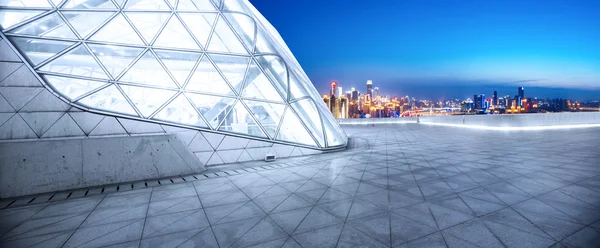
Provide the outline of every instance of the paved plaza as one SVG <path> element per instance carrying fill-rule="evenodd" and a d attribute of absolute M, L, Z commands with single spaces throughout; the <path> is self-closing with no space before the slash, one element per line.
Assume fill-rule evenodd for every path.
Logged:
<path fill-rule="evenodd" d="M 96 192 L 87 189 L 84 194 L 55 194 L 52 199 L 18 200 L 2 204 L 0 212 L 0 247 L 461 247 L 600 247 L 600 128 L 510 132 L 406 124 L 402 125 L 343 126 L 351 138 L 350 148 L 341 152 L 279 160 L 271 163 L 256 162 L 211 168 L 210 176 L 186 176 L 187 180 L 168 182 L 147 181 L 141 186 Z"/>

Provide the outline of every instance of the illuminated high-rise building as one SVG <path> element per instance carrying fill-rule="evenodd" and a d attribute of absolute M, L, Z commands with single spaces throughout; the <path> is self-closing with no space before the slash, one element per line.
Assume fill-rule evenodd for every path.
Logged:
<path fill-rule="evenodd" d="M 331 85 L 330 94 L 330 95 L 332 98 L 336 97 L 337 83 L 338 82 L 333 81 L 329 84 Z"/>
<path fill-rule="evenodd" d="M 351 99 L 354 101 L 358 101 L 359 94 L 357 90 L 353 87 L 352 89 L 351 87 L 352 96 L 351 94 Z"/>
<path fill-rule="evenodd" d="M 373 96 L 373 85 L 372 80 L 367 80 L 367 90 L 366 94 L 369 96 L 369 100 L 371 100 Z"/>
<path fill-rule="evenodd" d="M 519 87 L 518 90 L 517 100 L 517 104 L 520 108 L 522 106 L 522 102 L 525 97 L 524 94 L 524 89 L 523 87 Z"/>
<path fill-rule="evenodd" d="M 493 100 L 492 105 L 498 105 L 498 98 L 497 91 L 494 91 L 493 95 L 493 99 L 491 100 Z"/>
<path fill-rule="evenodd" d="M 338 93 L 337 97 L 340 98 L 341 98 L 343 94 L 343 90 L 341 86 L 339 88 L 338 86 L 337 93 Z"/>

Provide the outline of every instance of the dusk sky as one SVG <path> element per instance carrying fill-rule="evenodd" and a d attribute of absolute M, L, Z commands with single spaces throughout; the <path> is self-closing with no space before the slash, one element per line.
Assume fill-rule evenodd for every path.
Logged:
<path fill-rule="evenodd" d="M 364 93 L 366 79 L 372 79 L 385 95 L 410 95 L 434 99 L 454 97 L 465 98 L 477 93 L 491 94 L 495 88 L 500 95 L 515 95 L 517 86 L 526 86 L 526 95 L 532 97 L 565 97 L 584 100 L 600 98 L 600 1 L 594 0 L 413 0 L 348 1 L 340 0 L 290 0 L 284 1 L 262 0 L 249 0 L 279 32 L 319 91 L 327 92 L 328 82 L 335 79 L 346 90 L 353 86 Z"/>

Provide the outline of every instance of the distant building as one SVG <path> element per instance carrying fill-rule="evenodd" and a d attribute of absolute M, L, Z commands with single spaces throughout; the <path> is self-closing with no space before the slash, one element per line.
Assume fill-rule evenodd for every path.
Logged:
<path fill-rule="evenodd" d="M 522 106 L 522 102 L 524 98 L 525 100 L 524 89 L 523 87 L 519 87 L 518 90 L 517 100 L 517 104 L 520 108 Z"/>
<path fill-rule="evenodd" d="M 351 90 L 352 92 L 351 99 L 354 101 L 358 101 L 359 96 L 358 96 L 359 94 L 357 90 L 353 87 Z"/>
<path fill-rule="evenodd" d="M 331 98 L 336 97 L 337 83 L 338 82 L 332 81 L 330 84 L 331 87 L 330 92 L 330 96 L 333 97 Z"/>
<path fill-rule="evenodd" d="M 499 105 L 497 91 L 494 91 L 493 96 L 493 100 L 492 105 L 497 106 L 495 105 Z"/>
<path fill-rule="evenodd" d="M 372 80 L 367 80 L 367 90 L 366 95 L 370 96 L 369 97 L 369 99 L 372 99 L 373 95 L 373 85 Z"/>

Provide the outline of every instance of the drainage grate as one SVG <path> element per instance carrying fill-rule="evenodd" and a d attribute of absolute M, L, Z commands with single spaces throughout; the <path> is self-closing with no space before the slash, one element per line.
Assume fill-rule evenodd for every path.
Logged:
<path fill-rule="evenodd" d="M 251 167 L 240 168 L 225 170 L 196 174 L 149 180 L 128 183 L 124 183 L 117 185 L 106 185 L 98 187 L 93 187 L 85 189 L 76 189 L 68 191 L 63 191 L 43 194 L 32 196 L 25 196 L 12 199 L 0 199 L 0 209 L 5 209 L 15 207 L 59 201 L 110 193 L 154 187 L 164 185 L 182 183 L 198 180 L 204 180 L 222 177 L 232 176 L 242 174 L 282 168 L 304 164 L 324 161 L 331 159 L 326 157 L 321 158 L 315 157 L 309 157 L 300 161 L 289 161 L 285 163 L 262 165 Z"/>

